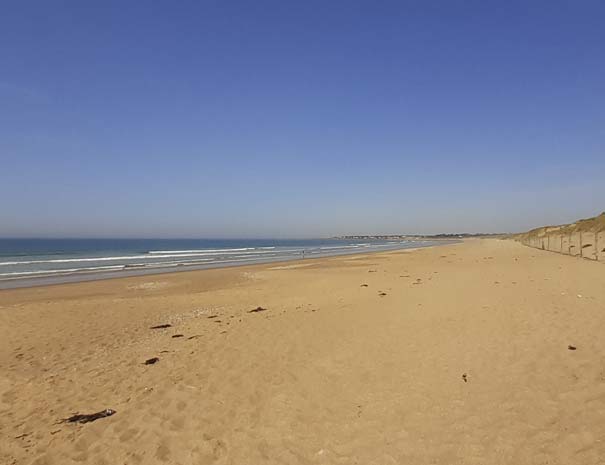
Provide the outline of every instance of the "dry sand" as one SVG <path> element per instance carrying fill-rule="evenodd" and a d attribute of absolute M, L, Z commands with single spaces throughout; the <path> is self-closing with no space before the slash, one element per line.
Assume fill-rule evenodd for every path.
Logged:
<path fill-rule="evenodd" d="M 605 464 L 605 267 L 600 263 L 531 249 L 511 241 L 477 240 L 454 245 L 412 251 L 320 259 L 289 265 L 266 265 L 121 279 L 0 292 L 0 463 L 5 464 L 321 464 Z M 91 413 L 107 408 L 116 409 L 116 415 L 83 425 L 56 423 L 76 412 Z M 151 356 L 161 359 L 155 365 L 143 365 Z M 153 330 L 149 327 L 165 323 L 173 327 Z M 266 311 L 248 313 L 260 305 Z"/>

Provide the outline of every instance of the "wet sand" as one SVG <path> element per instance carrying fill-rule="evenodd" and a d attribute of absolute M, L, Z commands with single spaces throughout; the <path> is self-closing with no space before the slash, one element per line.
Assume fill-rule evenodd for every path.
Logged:
<path fill-rule="evenodd" d="M 605 453 L 605 265 L 597 262 L 532 249 L 508 240 L 472 240 L 464 243 L 426 249 L 191 272 L 0 291 L 0 463 L 13 464 L 324 464 L 599 464 Z M 60 423 L 75 413 L 94 413 L 109 408 L 117 413 L 86 424 Z M 147 366 L 144 361 L 156 357 L 160 360 Z"/>

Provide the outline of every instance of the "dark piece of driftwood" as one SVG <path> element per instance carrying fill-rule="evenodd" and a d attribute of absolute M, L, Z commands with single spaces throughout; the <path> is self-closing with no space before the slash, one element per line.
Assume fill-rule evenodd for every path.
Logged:
<path fill-rule="evenodd" d="M 266 308 L 260 307 L 260 306 L 256 308 L 249 311 L 248 313 L 255 313 L 259 312 L 266 311 Z"/>
<path fill-rule="evenodd" d="M 163 329 L 168 328 L 172 326 L 171 324 L 163 324 L 159 325 L 150 327 L 150 329 Z"/>
<path fill-rule="evenodd" d="M 60 423 L 79 423 L 83 424 L 95 421 L 102 418 L 108 417 L 113 415 L 117 412 L 112 409 L 107 409 L 91 414 L 75 414 L 70 417 L 61 420 Z"/>

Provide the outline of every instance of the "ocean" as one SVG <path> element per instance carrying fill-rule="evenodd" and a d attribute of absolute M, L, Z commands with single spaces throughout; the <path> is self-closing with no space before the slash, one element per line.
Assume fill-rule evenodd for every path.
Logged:
<path fill-rule="evenodd" d="M 438 242 L 425 240 L 365 240 L 315 239 L 311 240 L 215 239 L 0 239 L 0 288 L 8 288 L 89 280 L 121 276 L 127 276 L 194 269 L 213 268 L 348 254 L 431 246 Z"/>

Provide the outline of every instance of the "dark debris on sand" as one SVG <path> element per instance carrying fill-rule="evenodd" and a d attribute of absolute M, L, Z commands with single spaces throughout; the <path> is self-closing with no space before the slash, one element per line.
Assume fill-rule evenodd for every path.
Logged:
<path fill-rule="evenodd" d="M 247 312 L 250 313 L 256 313 L 264 311 L 268 310 L 267 309 L 259 306 L 259 307 L 256 308 L 249 311 Z"/>
<path fill-rule="evenodd" d="M 150 327 L 150 329 L 163 329 L 168 328 L 172 326 L 171 324 L 163 324 L 159 325 Z"/>
<path fill-rule="evenodd" d="M 107 409 L 91 414 L 75 414 L 70 417 L 60 420 L 59 424 L 60 423 L 79 423 L 83 424 L 95 421 L 99 419 L 108 417 L 113 415 L 117 412 L 112 409 Z"/>
<path fill-rule="evenodd" d="M 158 357 L 154 357 L 149 359 L 144 362 L 145 365 L 152 365 L 158 362 L 159 360 L 159 358 Z"/>

